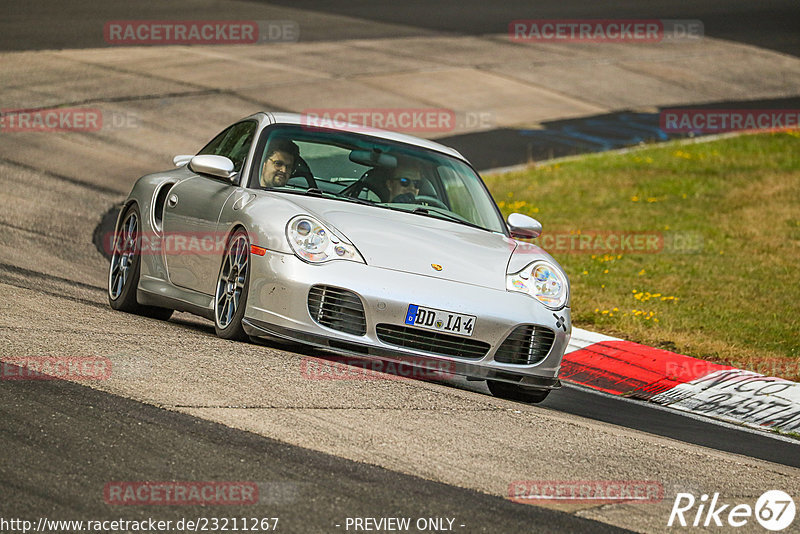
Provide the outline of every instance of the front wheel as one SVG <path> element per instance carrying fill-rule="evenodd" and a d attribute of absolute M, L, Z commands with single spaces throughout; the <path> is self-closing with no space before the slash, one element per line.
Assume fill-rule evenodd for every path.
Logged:
<path fill-rule="evenodd" d="M 215 293 L 214 304 L 215 332 L 218 336 L 224 339 L 237 340 L 246 340 L 247 336 L 243 329 L 242 322 L 245 310 L 249 284 L 249 268 L 250 246 L 248 236 L 244 230 L 239 229 L 229 238 L 223 257 Z"/>
<path fill-rule="evenodd" d="M 531 388 L 514 384 L 492 380 L 488 380 L 487 384 L 490 391 L 494 396 L 506 399 L 528 403 L 539 403 L 545 400 L 551 390 L 546 390 Z"/>
<path fill-rule="evenodd" d="M 137 205 L 133 204 L 126 209 L 122 218 L 122 223 L 114 236 L 114 243 L 108 278 L 108 297 L 109 303 L 113 309 L 163 320 L 167 320 L 173 313 L 172 309 L 140 305 L 137 300 L 136 295 L 140 272 L 141 262 L 141 217 Z"/>

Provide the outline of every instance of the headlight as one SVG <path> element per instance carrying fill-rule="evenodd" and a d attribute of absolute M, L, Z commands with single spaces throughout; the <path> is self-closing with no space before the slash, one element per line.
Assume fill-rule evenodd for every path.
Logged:
<path fill-rule="evenodd" d="M 507 290 L 525 293 L 536 299 L 547 307 L 553 309 L 560 309 L 568 303 L 569 290 L 567 277 L 551 263 L 546 261 L 536 261 L 516 273 L 507 275 Z"/>
<path fill-rule="evenodd" d="M 317 220 L 307 215 L 300 215 L 290 220 L 286 228 L 287 239 L 294 253 L 303 260 L 313 263 L 319 263 L 338 259 L 354 261 L 364 263 L 363 259 L 354 246 L 342 238 L 338 236 Z"/>

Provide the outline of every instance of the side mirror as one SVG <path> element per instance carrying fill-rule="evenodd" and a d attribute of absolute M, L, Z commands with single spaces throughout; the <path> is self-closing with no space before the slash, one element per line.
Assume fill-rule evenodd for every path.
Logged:
<path fill-rule="evenodd" d="M 234 163 L 228 158 L 223 156 L 211 155 L 199 155 L 192 157 L 189 163 L 189 169 L 196 173 L 209 175 L 222 178 L 233 183 L 237 173 L 234 172 Z"/>
<path fill-rule="evenodd" d="M 511 236 L 515 238 L 537 238 L 542 232 L 542 226 L 540 222 L 526 215 L 518 213 L 513 213 L 508 216 L 507 222 Z"/>
<path fill-rule="evenodd" d="M 192 155 L 178 155 L 173 158 L 173 162 L 176 167 L 179 167 L 184 165 L 188 163 L 194 156 Z"/>

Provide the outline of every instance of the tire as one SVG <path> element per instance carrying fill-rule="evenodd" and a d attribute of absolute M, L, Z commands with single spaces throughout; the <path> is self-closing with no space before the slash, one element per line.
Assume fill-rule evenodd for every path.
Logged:
<path fill-rule="evenodd" d="M 163 320 L 167 320 L 174 313 L 172 309 L 140 305 L 137 301 L 136 294 L 140 275 L 141 259 L 141 216 L 137 205 L 133 204 L 126 209 L 122 218 L 122 223 L 116 232 L 108 279 L 108 299 L 111 307 L 117 310 Z"/>
<path fill-rule="evenodd" d="M 504 382 L 488 380 L 487 384 L 490 391 L 494 396 L 505 399 L 528 403 L 539 403 L 545 400 L 551 390 L 536 389 Z"/>
<path fill-rule="evenodd" d="M 248 340 L 247 336 L 243 329 L 242 320 L 244 315 L 249 288 L 250 272 L 249 264 L 250 254 L 250 245 L 247 233 L 239 227 L 231 236 L 227 242 L 221 265 L 214 297 L 214 318 L 216 335 L 221 338 L 231 340 Z"/>

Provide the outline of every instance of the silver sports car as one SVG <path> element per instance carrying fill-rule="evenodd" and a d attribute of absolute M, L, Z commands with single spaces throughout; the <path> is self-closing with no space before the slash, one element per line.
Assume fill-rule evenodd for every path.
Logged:
<path fill-rule="evenodd" d="M 351 124 L 322 127 L 294 114 L 256 113 L 222 131 L 196 155 L 176 156 L 174 169 L 139 178 L 118 215 L 109 274 L 109 303 L 114 309 L 167 319 L 174 310 L 191 312 L 214 321 L 216 333 L 226 339 L 258 338 L 274 342 L 300 343 L 351 356 L 448 371 L 475 380 L 486 380 L 493 395 L 536 403 L 560 385 L 557 374 L 571 333 L 568 279 L 561 267 L 541 248 L 514 238 L 534 238 L 542 231 L 539 222 L 515 212 L 505 222 L 480 177 L 459 152 L 435 142 Z"/>

